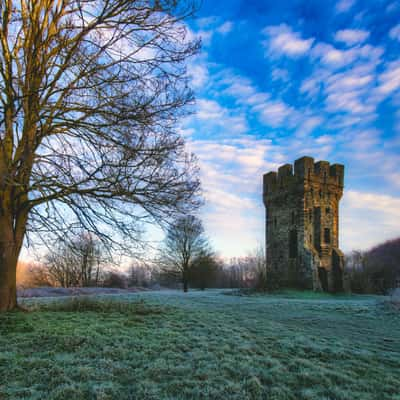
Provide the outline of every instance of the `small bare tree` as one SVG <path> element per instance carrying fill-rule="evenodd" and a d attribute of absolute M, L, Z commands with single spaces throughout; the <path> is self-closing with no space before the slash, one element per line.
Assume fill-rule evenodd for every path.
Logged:
<path fill-rule="evenodd" d="M 131 264 L 129 268 L 128 275 L 128 282 L 129 286 L 138 286 L 144 287 L 149 286 L 152 282 L 152 268 L 149 264 L 144 261 L 135 260 Z"/>
<path fill-rule="evenodd" d="M 98 286 L 104 263 L 106 259 L 100 240 L 95 240 L 91 233 L 81 232 L 70 242 L 59 242 L 58 247 L 49 252 L 45 258 L 44 266 L 52 280 L 57 284 L 63 287 L 79 287 Z"/>
<path fill-rule="evenodd" d="M 76 226 L 82 227 L 111 245 L 125 245 L 125 249 L 138 242 L 142 221 L 149 220 L 163 223 L 179 213 L 187 212 L 197 206 L 195 195 L 199 187 L 197 171 L 193 158 L 185 153 L 184 142 L 175 129 L 177 120 L 186 113 L 186 107 L 192 100 L 185 68 L 185 60 L 195 53 L 199 44 L 188 39 L 183 20 L 194 13 L 195 4 L 190 0 L 1 0 L 0 8 L 0 312 L 16 308 L 16 264 L 26 235 L 30 232 L 29 239 L 43 239 L 47 243 L 65 236 Z"/>
<path fill-rule="evenodd" d="M 190 271 L 194 264 L 200 257 L 204 257 L 206 254 L 210 254 L 209 245 L 204 233 L 204 229 L 200 220 L 196 216 L 189 215 L 184 217 L 180 217 L 168 227 L 163 245 L 160 252 L 160 264 L 165 272 L 182 280 L 184 293 L 188 291 Z"/>

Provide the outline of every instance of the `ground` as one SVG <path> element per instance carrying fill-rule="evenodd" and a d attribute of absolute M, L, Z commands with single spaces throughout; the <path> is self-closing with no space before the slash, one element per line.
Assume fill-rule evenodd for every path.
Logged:
<path fill-rule="evenodd" d="M 400 315 L 382 306 L 380 297 L 362 296 L 336 297 L 309 293 L 297 294 L 238 296 L 226 291 L 213 290 L 204 292 L 196 291 L 186 294 L 175 291 L 146 292 L 123 295 L 102 295 L 84 300 L 56 299 L 24 300 L 25 304 L 35 310 L 28 313 L 10 313 L 0 316 L 0 399 L 98 399 L 294 399 L 380 399 L 400 399 L 399 373 L 400 369 Z"/>

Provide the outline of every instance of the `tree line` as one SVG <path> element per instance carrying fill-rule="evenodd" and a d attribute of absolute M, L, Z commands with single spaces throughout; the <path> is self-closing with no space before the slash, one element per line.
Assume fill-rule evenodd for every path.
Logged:
<path fill-rule="evenodd" d="M 201 220 L 195 216 L 189 215 L 184 217 L 180 217 L 170 224 L 166 232 L 165 238 L 159 249 L 157 256 L 150 260 L 134 260 L 125 272 L 112 266 L 112 259 L 100 240 L 96 239 L 90 234 L 86 232 L 78 232 L 71 242 L 62 241 L 38 263 L 27 268 L 24 281 L 20 280 L 21 286 L 46 286 L 77 287 L 100 286 L 125 288 L 130 287 L 142 287 L 155 288 L 159 287 L 174 288 L 181 288 L 186 292 L 190 288 L 204 289 L 209 288 L 262 288 L 265 283 L 265 256 L 260 248 L 245 257 L 241 257 L 224 260 L 216 255 L 206 236 Z"/>
<path fill-rule="evenodd" d="M 266 269 L 266 258 L 261 248 L 255 250 L 246 256 L 224 260 L 217 256 L 207 238 L 201 220 L 193 215 L 178 218 L 169 224 L 164 240 L 159 248 L 157 256 L 149 260 L 136 260 L 123 272 L 117 268 L 112 268 L 112 258 L 100 240 L 86 232 L 78 232 L 71 242 L 63 241 L 43 258 L 41 263 L 31 267 L 25 279 L 25 285 L 36 286 L 85 287 L 92 286 L 100 286 L 126 288 L 131 287 L 158 288 L 182 288 L 185 292 L 192 288 L 202 289 L 211 288 L 222 288 L 271 289 Z M 354 293 L 363 293 L 386 294 L 392 289 L 400 286 L 400 238 L 383 243 L 367 251 L 354 251 L 346 256 L 345 279 L 347 289 Z"/>
<path fill-rule="evenodd" d="M 363 293 L 386 294 L 392 289 L 400 287 L 400 238 L 396 238 L 380 244 L 367 251 L 354 251 L 347 255 L 346 260 L 346 277 L 350 290 L 355 293 Z"/>

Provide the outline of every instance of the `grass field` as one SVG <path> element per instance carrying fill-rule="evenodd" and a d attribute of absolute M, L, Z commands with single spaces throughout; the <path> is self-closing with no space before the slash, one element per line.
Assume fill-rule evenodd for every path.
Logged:
<path fill-rule="evenodd" d="M 81 300 L 59 299 L 25 300 L 25 304 L 36 310 L 28 313 L 11 313 L 0 316 L 0 399 L 63 399 L 67 400 L 94 399 L 301 399 L 400 399 L 400 316 L 389 309 L 383 309 L 380 298 L 363 296 L 341 297 L 289 292 L 279 295 L 237 296 L 218 290 L 204 292 L 194 291 L 187 294 L 173 291 L 139 293 L 123 296 L 100 296 Z"/>

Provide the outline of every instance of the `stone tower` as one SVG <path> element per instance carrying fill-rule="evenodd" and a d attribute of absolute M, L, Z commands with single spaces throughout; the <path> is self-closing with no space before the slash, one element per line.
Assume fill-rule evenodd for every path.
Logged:
<path fill-rule="evenodd" d="M 305 288 L 335 292 L 343 291 L 343 255 L 338 246 L 339 214 L 339 204 L 343 191 L 344 166 L 340 164 L 331 165 L 326 160 L 315 163 L 312 157 L 303 157 L 295 161 L 294 167 L 290 164 L 286 164 L 280 167 L 277 172 L 269 172 L 263 176 L 263 199 L 266 209 L 266 239 L 267 271 L 273 279 L 279 279 L 281 285 L 288 287 Z"/>

